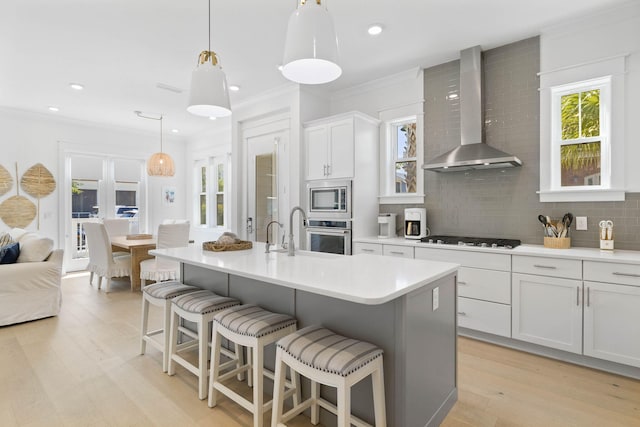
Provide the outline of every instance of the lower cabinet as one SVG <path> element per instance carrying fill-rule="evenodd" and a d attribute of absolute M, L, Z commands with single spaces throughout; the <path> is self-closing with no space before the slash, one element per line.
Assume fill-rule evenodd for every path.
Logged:
<path fill-rule="evenodd" d="M 511 337 L 511 324 L 510 320 L 511 314 L 511 307 L 508 305 L 486 301 L 463 297 L 458 296 L 458 326 L 489 333 L 496 335 L 507 337 Z"/>
<path fill-rule="evenodd" d="M 363 253 L 366 254 L 383 255 L 382 248 L 381 244 L 370 243 L 354 242 L 352 246 L 352 252 L 354 255 Z"/>
<path fill-rule="evenodd" d="M 566 351 L 582 354 L 582 281 L 577 280 L 516 273 L 512 273 L 512 338 Z"/>
<path fill-rule="evenodd" d="M 603 283 L 584 281 L 585 292 L 584 315 L 584 354 L 589 356 L 620 363 L 640 367 L 640 287 L 607 283 Z"/>
<path fill-rule="evenodd" d="M 414 258 L 414 249 L 413 247 L 397 245 L 388 245 L 384 244 L 383 247 L 383 255 L 388 256 L 393 256 L 405 258 Z"/>

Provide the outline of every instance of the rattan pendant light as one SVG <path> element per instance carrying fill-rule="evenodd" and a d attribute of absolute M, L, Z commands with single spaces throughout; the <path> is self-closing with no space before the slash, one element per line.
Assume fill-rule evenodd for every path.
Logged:
<path fill-rule="evenodd" d="M 175 167 L 173 159 L 167 154 L 163 152 L 163 138 L 162 136 L 163 132 L 162 123 L 163 117 L 161 114 L 158 118 L 145 115 L 139 111 L 133 112 L 139 117 L 147 119 L 156 120 L 160 121 L 160 152 L 155 153 L 147 160 L 147 172 L 149 176 L 162 176 L 167 177 L 174 176 L 175 172 Z"/>
<path fill-rule="evenodd" d="M 297 83 L 306 84 L 321 84 L 330 82 L 341 76 L 342 70 L 338 63 L 338 43 L 332 18 L 327 9 L 321 4 L 321 0 L 302 0 L 302 4 L 293 12 L 289 19 L 285 45 L 282 73 L 284 77 Z"/>
<path fill-rule="evenodd" d="M 195 115 L 209 117 L 222 117 L 229 116 L 231 112 L 228 89 L 225 73 L 223 72 L 216 54 L 211 48 L 211 0 L 209 0 L 209 27 L 208 50 L 202 51 L 199 56 L 197 65 L 195 70 L 193 70 L 187 111 Z"/>

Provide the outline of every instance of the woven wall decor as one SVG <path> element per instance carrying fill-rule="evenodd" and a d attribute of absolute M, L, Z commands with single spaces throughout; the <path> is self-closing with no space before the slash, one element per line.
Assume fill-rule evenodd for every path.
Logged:
<path fill-rule="evenodd" d="M 17 195 L 4 200 L 0 205 L 0 219 L 6 224 L 11 227 L 15 227 L 24 228 L 30 224 L 36 216 L 37 211 L 35 204 L 25 197 L 19 195 L 18 175 L 17 164 L 16 162 L 16 189 Z"/>
<path fill-rule="evenodd" d="M 13 183 L 13 179 L 9 172 L 8 173 L 7 169 L 0 165 L 0 196 L 1 196 L 7 193 L 12 187 Z"/>
<path fill-rule="evenodd" d="M 52 193 L 56 187 L 55 179 L 49 170 L 45 166 L 38 162 L 37 164 L 29 168 L 23 175 L 20 182 L 23 190 L 28 194 L 37 199 L 37 229 L 39 229 L 40 224 L 39 220 L 40 212 L 40 199 Z"/>

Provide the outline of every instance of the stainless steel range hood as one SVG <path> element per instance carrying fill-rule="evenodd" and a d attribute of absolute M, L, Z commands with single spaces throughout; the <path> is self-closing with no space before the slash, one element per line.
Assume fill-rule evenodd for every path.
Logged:
<path fill-rule="evenodd" d="M 521 160 L 515 156 L 489 146 L 482 141 L 482 84 L 481 49 L 479 45 L 461 51 L 460 66 L 460 107 L 461 145 L 425 163 L 422 167 L 423 169 L 437 172 L 451 172 L 475 169 L 483 169 L 513 167 L 522 165 Z"/>

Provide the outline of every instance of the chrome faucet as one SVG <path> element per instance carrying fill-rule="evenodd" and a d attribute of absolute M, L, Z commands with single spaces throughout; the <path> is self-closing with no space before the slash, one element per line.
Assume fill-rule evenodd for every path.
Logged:
<path fill-rule="evenodd" d="M 265 253 L 269 253 L 270 252 L 269 245 L 270 247 L 269 238 L 269 227 L 274 223 L 276 223 L 279 227 L 283 227 L 283 224 L 277 221 L 277 220 L 273 220 L 269 222 L 266 227 L 266 242 Z M 277 244 L 277 238 L 276 240 L 276 246 Z"/>
<path fill-rule="evenodd" d="M 303 224 L 307 223 L 307 217 L 305 211 L 299 206 L 295 206 L 291 211 L 290 215 L 289 228 L 289 235 L 288 252 L 288 256 L 294 256 L 295 254 L 294 242 L 293 225 L 293 216 L 296 211 L 300 211 L 303 218 Z"/>

